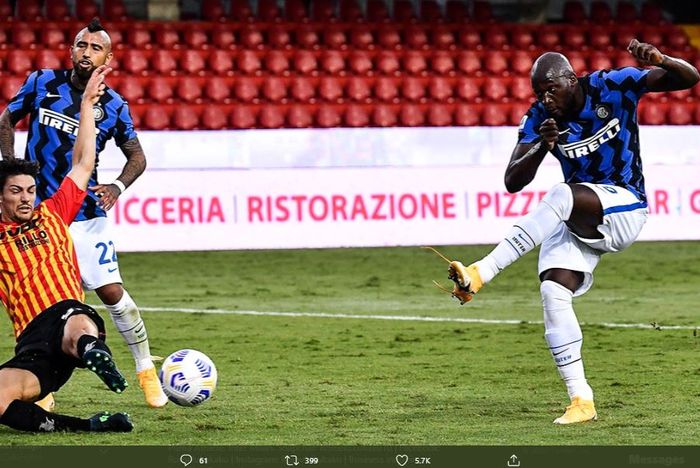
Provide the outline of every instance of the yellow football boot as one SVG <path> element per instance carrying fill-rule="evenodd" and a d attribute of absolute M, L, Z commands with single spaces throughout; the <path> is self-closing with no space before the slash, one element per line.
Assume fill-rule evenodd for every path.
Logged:
<path fill-rule="evenodd" d="M 139 384 L 144 393 L 147 404 L 151 407 L 158 408 L 165 406 L 168 401 L 167 397 L 163 391 L 160 381 L 156 373 L 155 367 L 137 372 Z"/>
<path fill-rule="evenodd" d="M 579 397 L 574 397 L 571 401 L 571 405 L 567 406 L 564 415 L 554 420 L 554 424 L 568 424 L 584 422 L 593 420 L 597 420 L 597 412 L 596 412 L 593 400 L 584 400 Z"/>

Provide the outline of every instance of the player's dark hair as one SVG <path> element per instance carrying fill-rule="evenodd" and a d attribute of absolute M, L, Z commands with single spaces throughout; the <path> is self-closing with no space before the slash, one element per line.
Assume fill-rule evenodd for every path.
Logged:
<path fill-rule="evenodd" d="M 98 17 L 94 17 L 91 22 L 87 25 L 87 30 L 91 33 L 93 33 L 101 31 L 106 31 L 100 22 L 100 20 Z"/>
<path fill-rule="evenodd" d="M 0 190 L 4 189 L 7 178 L 12 176 L 21 175 L 28 175 L 36 178 L 39 173 L 39 164 L 36 162 L 23 159 L 5 159 L 0 162 Z"/>

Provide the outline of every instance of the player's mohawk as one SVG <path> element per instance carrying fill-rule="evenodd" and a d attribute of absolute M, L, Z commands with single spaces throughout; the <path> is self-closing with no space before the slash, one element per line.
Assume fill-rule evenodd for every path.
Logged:
<path fill-rule="evenodd" d="M 91 22 L 87 25 L 87 30 L 91 33 L 93 33 L 101 31 L 106 31 L 100 22 L 100 20 L 98 17 L 94 17 Z"/>

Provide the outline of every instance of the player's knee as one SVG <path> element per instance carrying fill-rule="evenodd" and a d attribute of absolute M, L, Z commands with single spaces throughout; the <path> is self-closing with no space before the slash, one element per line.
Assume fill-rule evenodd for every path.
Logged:
<path fill-rule="evenodd" d="M 95 290 L 95 291 L 102 302 L 106 305 L 110 305 L 117 304 L 121 300 L 123 295 L 125 291 L 123 287 L 120 283 L 113 283 L 111 284 L 103 285 Z"/>
<path fill-rule="evenodd" d="M 540 285 L 540 289 L 543 305 L 547 308 L 556 308 L 557 305 L 564 306 L 572 303 L 572 292 L 565 286 L 553 280 L 544 280 Z"/>
<path fill-rule="evenodd" d="M 573 210 L 573 204 L 574 202 L 572 189 L 567 183 L 558 183 L 551 188 L 543 198 L 542 201 L 552 208 L 563 221 L 568 220 Z"/>

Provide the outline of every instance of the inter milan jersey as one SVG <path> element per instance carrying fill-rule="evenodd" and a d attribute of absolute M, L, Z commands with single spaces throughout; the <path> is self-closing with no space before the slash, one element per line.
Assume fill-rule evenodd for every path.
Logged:
<path fill-rule="evenodd" d="M 54 304 L 70 299 L 83 301 L 84 297 L 73 243 L 68 231 L 68 225 L 72 222 L 84 199 L 85 193 L 68 177 L 63 182 L 55 194 L 35 208 L 30 220 L 23 223 L 0 223 L 0 298 L 13 323 L 16 338 L 37 315 Z"/>
<path fill-rule="evenodd" d="M 566 183 L 586 182 L 624 187 L 636 195 L 642 203 L 646 203 L 646 198 L 640 153 L 637 113 L 637 105 L 640 98 L 646 91 L 646 76 L 649 70 L 629 67 L 620 69 L 599 71 L 578 79 L 584 94 L 585 103 L 579 114 L 571 120 L 557 119 L 560 136 L 558 144 L 551 151 L 560 162 Z M 540 138 L 538 130 L 543 121 L 550 117 L 540 101 L 533 104 L 521 122 L 519 130 L 519 143 L 533 143 Z"/>
<path fill-rule="evenodd" d="M 34 71 L 27 79 L 17 94 L 8 105 L 13 125 L 30 113 L 30 122 L 25 155 L 25 159 L 38 161 L 41 167 L 37 187 L 37 202 L 48 199 L 56 191 L 71 168 L 73 146 L 78 132 L 82 91 L 72 86 L 70 82 L 71 70 L 45 70 Z M 116 145 L 120 146 L 136 136 L 127 103 L 113 90 L 108 88 L 95 106 L 96 134 L 96 146 L 98 154 L 103 150 L 107 141 L 114 137 Z M 90 191 L 75 219 L 79 221 L 107 215 L 98 205 L 96 195 Z M 97 184 L 97 168 L 89 181 L 90 186 Z"/>

